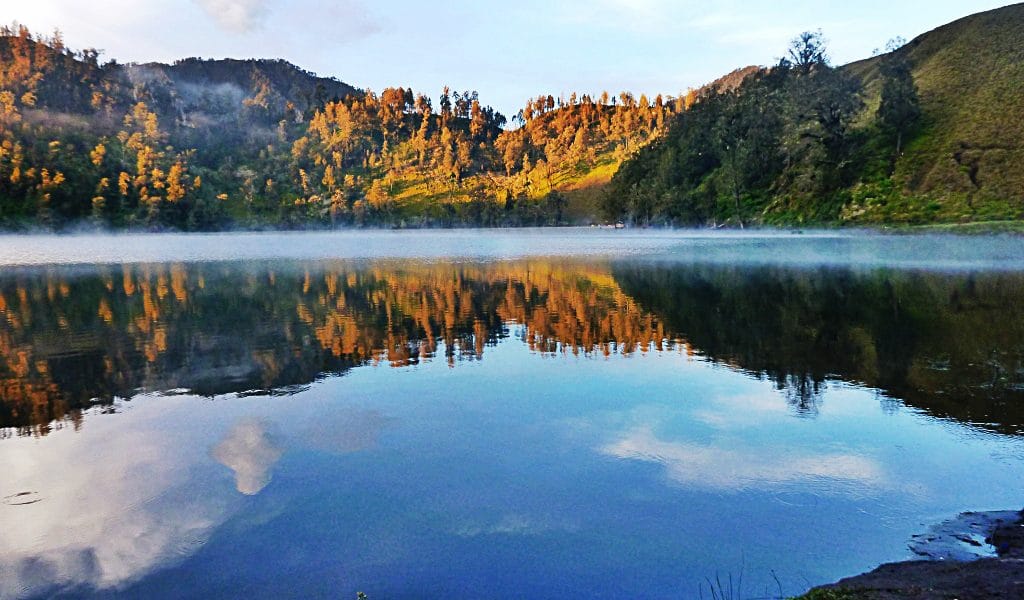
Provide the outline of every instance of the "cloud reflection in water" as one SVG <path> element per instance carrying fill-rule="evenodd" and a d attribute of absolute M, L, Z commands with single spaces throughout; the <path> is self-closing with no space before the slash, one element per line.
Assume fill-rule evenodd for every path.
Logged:
<path fill-rule="evenodd" d="M 97 421 L 96 426 L 74 433 L 68 431 L 39 440 L 19 439 L 6 441 L 0 465 L 0 491 L 37 491 L 40 501 L 26 506 L 0 505 L 0 598 L 17 598 L 48 594 L 62 588 L 117 588 L 160 566 L 193 552 L 230 513 L 230 505 L 204 495 L 195 495 L 190 472 L 192 466 L 203 461 L 201 445 L 175 443 L 174 437 L 149 429 L 148 424 L 125 414 L 131 422 Z"/>
<path fill-rule="evenodd" d="M 217 461 L 235 472 L 237 490 L 244 495 L 256 495 L 269 484 L 272 476 L 272 468 L 282 455 L 283 451 L 274 440 L 267 430 L 267 424 L 251 418 L 240 422 L 230 431 L 223 441 L 212 450 L 211 454 Z"/>
<path fill-rule="evenodd" d="M 752 488 L 762 488 L 794 481 L 824 478 L 874 486 L 884 483 L 884 475 L 879 465 L 870 459 L 858 455 L 840 453 L 804 454 L 784 450 L 777 452 L 739 446 L 729 447 L 725 445 L 701 445 L 685 442 L 672 442 L 659 439 L 650 427 L 641 427 L 629 432 L 619 439 L 601 449 L 604 454 L 618 458 L 658 463 L 665 467 L 669 478 L 677 483 L 697 487 L 736 491 Z"/>

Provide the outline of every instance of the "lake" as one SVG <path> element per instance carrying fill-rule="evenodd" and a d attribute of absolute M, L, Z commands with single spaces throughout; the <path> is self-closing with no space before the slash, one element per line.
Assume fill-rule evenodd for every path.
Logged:
<path fill-rule="evenodd" d="M 1024 239 L 882 235 L 823 232 L 769 234 L 566 230 L 0 237 L 0 598 L 73 597 L 180 598 L 247 597 L 444 598 L 706 598 L 716 578 L 748 599 L 787 595 L 912 556 L 911 537 L 965 510 L 1020 509 L 1024 504 Z"/>

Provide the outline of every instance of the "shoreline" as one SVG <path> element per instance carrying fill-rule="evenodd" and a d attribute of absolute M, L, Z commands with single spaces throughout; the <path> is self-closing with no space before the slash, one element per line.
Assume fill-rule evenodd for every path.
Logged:
<path fill-rule="evenodd" d="M 512 231 L 536 229 L 594 229 L 624 231 L 691 231 L 703 233 L 721 232 L 726 233 L 753 233 L 764 232 L 800 234 L 810 231 L 849 232 L 873 233 L 885 235 L 917 235 L 928 234 L 966 236 L 990 236 L 999 235 L 1024 236 L 1024 220 L 1007 220 L 912 224 L 902 223 L 849 223 L 831 222 L 796 224 L 750 224 L 745 227 L 701 225 L 686 226 L 672 225 L 630 225 L 626 226 L 591 222 L 567 223 L 555 225 L 508 225 L 486 226 L 470 223 L 401 225 L 351 226 L 336 227 L 324 226 L 294 227 L 265 224 L 209 229 L 187 229 L 132 227 L 107 228 L 90 226 L 85 222 L 54 229 L 27 224 L 23 226 L 0 226 L 0 235 L 49 235 L 62 236 L 107 234 L 111 235 L 168 234 L 269 233 L 291 233 L 312 232 L 317 233 L 363 231 L 445 231 L 478 230 Z"/>
<path fill-rule="evenodd" d="M 1024 511 L 1020 511 L 1014 520 L 997 524 L 985 540 L 994 548 L 997 556 L 968 561 L 950 560 L 914 560 L 885 564 L 872 571 L 813 589 L 796 600 L 978 600 L 994 598 L 1017 599 L 1024 598 Z"/>

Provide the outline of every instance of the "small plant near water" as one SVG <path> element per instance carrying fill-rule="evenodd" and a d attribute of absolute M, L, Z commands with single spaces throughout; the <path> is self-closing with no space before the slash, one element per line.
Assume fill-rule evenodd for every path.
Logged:
<path fill-rule="evenodd" d="M 843 600 L 866 600 L 870 598 L 864 594 L 843 589 L 815 589 L 799 596 L 788 598 L 783 594 L 782 585 L 777 576 L 772 572 L 773 577 L 777 585 L 778 596 L 766 589 L 763 595 L 752 596 L 746 595 L 742 592 L 743 576 L 742 569 L 737 579 L 730 573 L 723 579 L 717 572 L 714 578 L 706 577 L 704 582 L 699 583 L 698 596 L 701 600 Z"/>
<path fill-rule="evenodd" d="M 711 600 L 741 600 L 742 576 L 742 571 L 739 578 L 734 587 L 733 575 L 729 573 L 727 580 L 723 581 L 717 572 L 714 581 L 710 578 L 706 578 L 706 583 L 708 587 Z M 705 598 L 704 591 L 704 583 L 699 584 L 699 596 L 702 600 Z"/>

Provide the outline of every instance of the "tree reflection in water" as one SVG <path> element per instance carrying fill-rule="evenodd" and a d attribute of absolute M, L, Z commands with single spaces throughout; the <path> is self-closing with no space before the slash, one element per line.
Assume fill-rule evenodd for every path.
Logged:
<path fill-rule="evenodd" d="M 12 270 L 0 278 L 0 435 L 44 435 L 54 428 L 82 425 L 82 410 L 98 405 L 116 411 L 117 401 L 144 391 L 171 393 L 186 390 L 199 395 L 285 393 L 362 365 L 405 367 L 441 357 L 451 365 L 478 359 L 513 330 L 534 352 L 600 355 L 679 349 L 777 383 L 799 415 L 814 416 L 826 398 L 828 380 L 837 379 L 878 389 L 891 410 L 897 399 L 932 413 L 1009 434 L 1024 431 L 1024 276 L 1006 273 L 958 274 L 906 271 L 870 271 L 533 260 L 479 264 L 293 262 L 164 264 Z"/>

